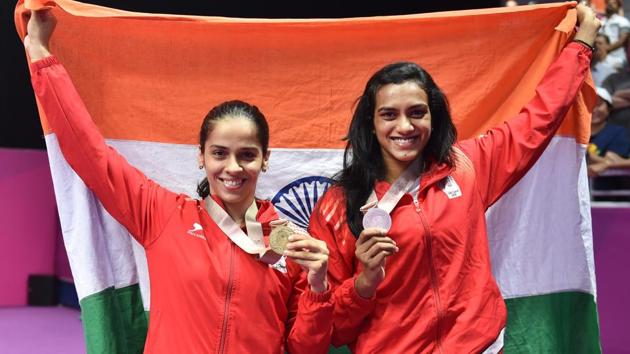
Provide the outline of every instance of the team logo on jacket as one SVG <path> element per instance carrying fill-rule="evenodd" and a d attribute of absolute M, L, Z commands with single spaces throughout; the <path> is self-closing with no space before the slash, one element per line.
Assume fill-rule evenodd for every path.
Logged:
<path fill-rule="evenodd" d="M 449 199 L 453 199 L 462 196 L 462 193 L 460 188 L 453 177 L 449 176 L 442 180 L 442 189 Z"/>
<path fill-rule="evenodd" d="M 276 263 L 268 265 L 270 267 L 277 270 L 282 273 L 287 273 L 286 262 L 286 257 L 284 256 L 282 256 Z"/>
<path fill-rule="evenodd" d="M 310 176 L 295 180 L 279 190 L 277 194 L 271 200 L 276 210 L 282 218 L 288 219 L 300 227 L 304 229 L 308 228 L 309 219 L 313 209 L 317 201 L 331 185 L 333 180 L 329 178 L 321 176 Z"/>
<path fill-rule="evenodd" d="M 203 227 L 198 223 L 193 223 L 192 227 L 193 228 L 189 230 L 188 229 L 187 234 L 201 239 L 206 240 L 205 236 L 203 233 Z"/>

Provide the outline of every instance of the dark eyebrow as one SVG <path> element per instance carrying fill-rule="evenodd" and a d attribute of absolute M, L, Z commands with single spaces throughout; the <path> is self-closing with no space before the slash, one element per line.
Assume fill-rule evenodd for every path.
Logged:
<path fill-rule="evenodd" d="M 250 150 L 257 151 L 258 151 L 258 147 L 256 146 L 247 146 L 239 149 L 239 150 L 244 151 L 242 150 L 248 151 L 252 151 Z M 229 150 L 229 148 L 219 145 L 213 144 L 208 147 L 221 149 L 225 150 Z"/>
<path fill-rule="evenodd" d="M 251 146 L 253 147 L 244 147 L 238 150 L 243 151 L 253 151 L 258 152 L 259 150 L 259 148 L 255 146 Z"/>
<path fill-rule="evenodd" d="M 409 109 L 417 109 L 419 108 L 428 109 L 428 105 L 423 103 L 419 103 L 421 104 L 414 105 L 408 108 Z"/>
<path fill-rule="evenodd" d="M 407 108 L 407 110 L 412 109 L 420 109 L 418 108 L 424 109 L 428 109 L 428 105 L 424 103 L 420 103 Z M 377 109 L 377 112 L 390 111 L 395 111 L 399 110 L 397 108 L 389 107 L 382 107 Z"/>

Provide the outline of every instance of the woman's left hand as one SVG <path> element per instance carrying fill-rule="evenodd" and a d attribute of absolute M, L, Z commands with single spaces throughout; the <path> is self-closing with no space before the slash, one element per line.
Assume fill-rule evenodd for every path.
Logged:
<path fill-rule="evenodd" d="M 593 47 L 595 38 L 598 33 L 601 24 L 600 20 L 596 18 L 595 12 L 589 7 L 582 4 L 578 4 L 576 8 L 577 12 L 578 22 L 578 30 L 574 38 L 574 39 L 582 41 L 586 43 Z"/>
<path fill-rule="evenodd" d="M 290 236 L 284 255 L 290 258 L 295 262 L 300 265 L 307 271 L 307 279 L 313 292 L 323 292 L 327 290 L 328 286 L 326 277 L 329 252 L 325 242 L 314 238 L 308 235 L 296 233 Z"/>
<path fill-rule="evenodd" d="M 50 10 L 38 10 L 31 12 L 27 27 L 27 35 L 24 40 L 24 44 L 26 49 L 29 54 L 31 61 L 36 61 L 51 55 L 49 48 L 49 42 L 57 22 L 55 17 Z"/>

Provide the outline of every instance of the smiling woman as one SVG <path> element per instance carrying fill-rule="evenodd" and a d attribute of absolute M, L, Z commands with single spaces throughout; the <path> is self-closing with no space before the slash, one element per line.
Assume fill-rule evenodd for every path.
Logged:
<path fill-rule="evenodd" d="M 415 160 L 428 143 L 431 133 L 431 114 L 428 104 L 427 92 L 417 83 L 410 80 L 401 84 L 387 84 L 378 91 L 376 97 L 376 113 L 374 117 L 374 131 L 380 146 L 387 173 L 384 179 L 391 183 Z"/>
<path fill-rule="evenodd" d="M 338 183 L 350 194 L 345 203 L 348 210 L 358 210 L 371 193 L 372 187 L 377 180 L 384 180 L 391 183 L 416 159 L 452 165 L 451 147 L 456 141 L 456 130 L 449 112 L 447 99 L 428 72 L 415 63 L 400 62 L 387 65 L 378 71 L 369 79 L 356 107 L 349 129 L 346 155 L 353 158 L 344 162 L 345 168 L 340 172 Z M 347 218 L 349 228 L 357 235 L 361 232 L 362 213 L 348 213 Z"/>
<path fill-rule="evenodd" d="M 199 165 L 200 169 L 205 168 L 207 177 L 198 185 L 198 193 L 201 198 L 207 198 L 210 192 L 222 200 L 226 209 L 230 215 L 236 216 L 243 215 L 253 201 L 259 174 L 267 170 L 270 153 L 268 149 L 269 141 L 269 129 L 266 119 L 257 107 L 244 102 L 235 100 L 225 102 L 213 108 L 204 119 L 200 132 L 200 142 Z M 240 224 L 245 220 L 241 219 L 236 221 Z"/>
<path fill-rule="evenodd" d="M 286 247 L 282 254 L 273 252 L 265 240 L 274 228 L 284 226 L 270 202 L 256 199 L 254 194 L 259 174 L 267 167 L 269 131 L 265 118 L 255 106 L 239 101 L 228 101 L 213 108 L 204 119 L 200 133 L 198 163 L 206 172 L 206 181 L 199 186 L 200 201 L 169 191 L 151 180 L 106 144 L 64 68 L 50 52 L 48 45 L 57 21 L 50 11 L 43 10 L 31 14 L 24 43 L 30 57 L 33 87 L 42 109 L 55 133 L 65 159 L 99 199 L 104 207 L 145 249 L 151 282 L 151 311 L 145 353 L 206 353 L 210 352 L 305 353 L 324 353 L 328 351 L 332 324 L 332 303 L 327 281 L 328 250 L 324 242 L 290 229 Z M 247 327 L 233 329 L 245 322 Z"/>
<path fill-rule="evenodd" d="M 396 63 L 385 66 L 370 78 L 359 100 L 350 124 L 344 164 L 335 185 L 327 191 L 312 214 L 309 231 L 315 236 L 326 241 L 331 249 L 329 277 L 336 289 L 332 339 L 335 345 L 348 344 L 355 353 L 389 352 L 394 353 L 498 353 L 503 351 L 507 309 L 491 270 L 485 212 L 527 173 L 547 147 L 575 99 L 588 72 L 594 39 L 600 24 L 591 10 L 582 5 L 577 5 L 579 28 L 572 42 L 566 45 L 536 88 L 536 96 L 515 117 L 479 136 L 456 142 L 456 133 L 445 96 L 425 70 L 413 63 Z M 364 227 L 375 225 L 376 218 L 386 220 L 377 227 Z"/>

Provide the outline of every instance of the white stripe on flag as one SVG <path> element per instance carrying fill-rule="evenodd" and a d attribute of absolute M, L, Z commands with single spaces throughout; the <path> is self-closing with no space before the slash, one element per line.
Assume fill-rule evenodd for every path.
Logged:
<path fill-rule="evenodd" d="M 64 235 L 64 242 L 68 255 L 79 300 L 112 286 L 118 288 L 138 283 L 138 268 L 145 268 L 141 273 L 146 273 L 146 260 L 143 249 L 138 245 L 138 250 L 134 250 L 132 244 L 137 242 L 129 237 L 127 231 L 107 213 L 99 202 L 69 166 L 61 154 L 56 136 L 51 134 L 46 136 L 46 142 L 62 231 Z M 135 256 L 140 251 L 141 255 Z"/>
<path fill-rule="evenodd" d="M 555 137 L 540 159 L 527 175 L 494 205 L 487 213 L 488 230 L 494 274 L 505 298 L 552 293 L 570 290 L 583 291 L 595 295 L 595 280 L 590 219 L 590 206 L 586 174 L 585 147 L 580 145 L 572 138 Z"/>
<path fill-rule="evenodd" d="M 543 156 L 526 176 L 492 208 L 487 217 L 494 273 L 506 298 L 574 290 L 595 293 L 588 190 L 585 174 L 584 147 L 578 145 L 573 138 L 555 137 Z M 130 238 L 122 236 L 128 234 L 101 207 L 61 157 L 54 135 L 48 135 L 47 139 L 53 177 L 65 236 L 80 297 L 85 296 L 113 285 L 118 287 L 137 281 L 139 273 L 145 307 L 148 308 L 148 280 L 144 251 L 138 246 L 132 251 Z M 110 140 L 108 142 L 145 174 L 168 189 L 196 197 L 196 184 L 205 174 L 196 168 L 197 146 L 132 141 Z M 269 171 L 261 176 L 257 193 L 258 197 L 272 199 L 279 196 L 278 191 L 288 186 L 297 179 L 318 176 L 330 177 L 341 168 L 343 150 L 272 149 Z M 305 197 L 300 190 L 321 186 L 320 182 L 307 182 L 290 191 L 300 198 Z M 102 255 L 124 255 L 115 259 L 116 265 L 103 264 Z M 90 218 L 101 221 L 102 227 L 89 224 Z M 93 240 L 86 238 L 90 234 L 96 235 Z M 306 205 L 303 209 L 308 211 L 313 205 Z M 76 239 L 83 242 L 69 242 Z"/>

